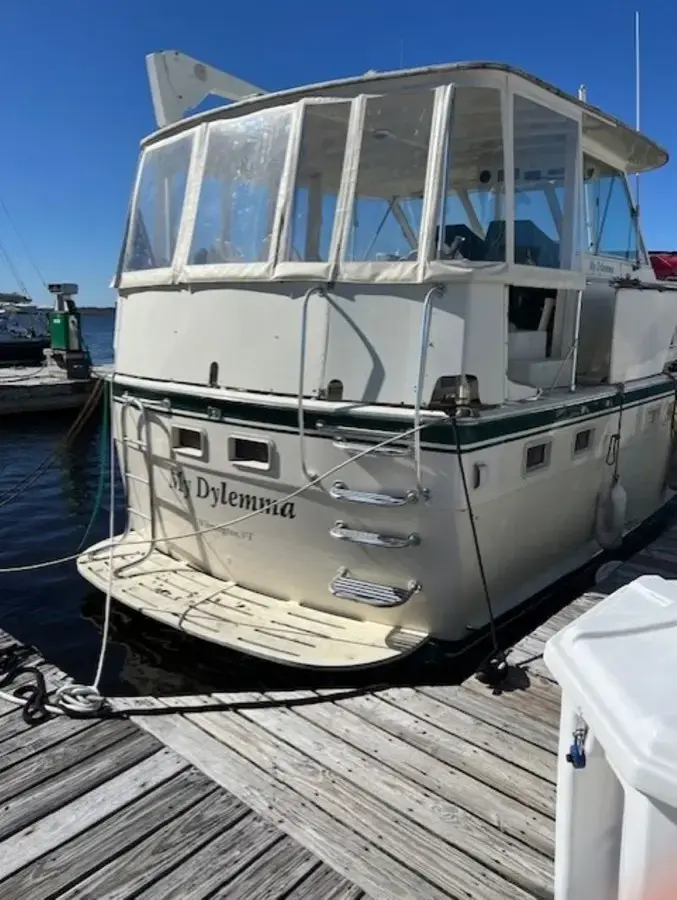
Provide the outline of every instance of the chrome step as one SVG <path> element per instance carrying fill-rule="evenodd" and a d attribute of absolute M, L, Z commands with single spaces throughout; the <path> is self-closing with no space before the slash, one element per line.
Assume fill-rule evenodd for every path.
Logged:
<path fill-rule="evenodd" d="M 411 503 L 416 503 L 419 499 L 419 493 L 415 490 L 410 490 L 403 494 L 397 495 L 349 489 L 344 482 L 336 481 L 329 490 L 329 495 L 335 500 L 343 501 L 378 507 L 399 507 Z"/>
<path fill-rule="evenodd" d="M 115 442 L 123 446 L 143 452 L 147 452 L 148 446 L 146 442 L 131 438 L 125 437 L 123 438 L 115 437 Z"/>
<path fill-rule="evenodd" d="M 420 545 L 421 540 L 419 535 L 415 533 L 403 537 L 395 535 L 389 535 L 352 529 L 343 522 L 337 521 L 330 530 L 330 534 L 333 538 L 363 545 L 379 547 L 387 549 L 401 549 Z"/>
<path fill-rule="evenodd" d="M 161 400 L 156 400 L 145 398 L 143 400 L 133 397 L 126 391 L 121 398 L 123 405 L 133 406 L 139 410 L 141 406 L 146 411 L 162 411 L 171 412 L 171 402 L 169 398 L 164 398 Z"/>
<path fill-rule="evenodd" d="M 127 507 L 127 513 L 135 515 L 149 522 L 153 521 L 151 516 L 147 514 L 135 509 L 130 506 Z"/>
<path fill-rule="evenodd" d="M 413 456 L 413 448 L 409 447 L 399 447 L 392 445 L 380 446 L 368 443 L 361 443 L 349 442 L 341 438 L 338 438 L 332 441 L 333 446 L 350 455 L 355 455 L 369 451 L 369 455 L 373 455 L 384 456 L 390 458 L 404 458 Z"/>
<path fill-rule="evenodd" d="M 136 475 L 127 471 L 122 473 L 125 481 L 129 479 L 148 486 L 150 483 L 148 479 L 141 476 Z"/>
<path fill-rule="evenodd" d="M 352 577 L 347 568 L 341 568 L 330 583 L 329 589 L 333 596 L 343 599 L 364 603 L 376 607 L 392 607 L 400 605 L 408 601 L 417 592 L 421 590 L 421 585 L 413 580 L 408 583 L 407 587 L 403 588 L 371 582 Z"/>
<path fill-rule="evenodd" d="M 391 444 L 374 449 L 377 443 L 387 440 L 393 440 L 398 436 L 396 432 L 384 430 L 334 425 L 321 421 L 316 424 L 316 430 L 332 437 L 332 442 L 335 447 L 352 455 L 369 450 L 370 454 L 391 457 L 407 457 L 413 455 L 413 449 L 409 442 L 409 438 L 402 438 L 408 446 L 400 447 Z"/>

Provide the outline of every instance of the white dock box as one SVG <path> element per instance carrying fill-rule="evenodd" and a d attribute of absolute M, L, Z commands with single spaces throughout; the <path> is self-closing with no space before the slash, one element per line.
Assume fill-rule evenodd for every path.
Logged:
<path fill-rule="evenodd" d="M 555 900 L 651 900 L 677 896 L 677 582 L 646 575 L 615 592 L 547 642 L 543 658 L 563 690 L 558 763 L 555 882 Z"/>

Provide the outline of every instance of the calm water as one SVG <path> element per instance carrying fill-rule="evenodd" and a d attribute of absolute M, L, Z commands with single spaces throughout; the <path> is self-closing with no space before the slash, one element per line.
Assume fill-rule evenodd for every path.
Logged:
<path fill-rule="evenodd" d="M 269 665 L 185 636 L 114 605 L 110 645 L 102 688 L 108 693 L 153 694 L 316 686 L 341 683 L 359 686 L 387 678 L 390 683 L 453 680 L 471 673 L 479 660 L 478 652 L 440 664 L 423 664 L 419 658 L 374 674 L 354 674 L 340 678 Z M 0 568 L 30 564 L 76 553 L 84 540 L 87 547 L 108 534 L 108 480 L 106 471 L 101 508 L 86 536 L 100 484 L 100 410 L 70 449 L 59 451 L 56 463 L 21 495 L 0 506 Z M 33 572 L 0 574 L 0 626 L 24 642 L 35 644 L 46 657 L 82 683 L 89 683 L 94 673 L 100 642 L 104 598 L 79 577 L 73 562 Z M 0 505 L 21 479 L 32 472 L 55 448 L 66 432 L 74 414 L 17 419 L 0 425 Z M 590 569 L 556 589 L 529 614 L 520 618 L 505 636 L 506 645 L 533 629 L 547 614 L 592 586 Z M 96 363 L 112 362 L 113 317 L 84 317 L 84 334 Z M 118 478 L 117 531 L 123 527 L 124 515 L 121 486 Z M 652 529 L 626 549 L 626 554 L 656 532 Z M 485 645 L 478 649 L 483 656 L 489 648 Z"/>

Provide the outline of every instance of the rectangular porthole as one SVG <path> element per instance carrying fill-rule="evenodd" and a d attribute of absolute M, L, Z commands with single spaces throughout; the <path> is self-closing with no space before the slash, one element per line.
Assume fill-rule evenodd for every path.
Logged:
<path fill-rule="evenodd" d="M 270 470 L 272 464 L 273 450 L 273 444 L 270 440 L 248 438 L 232 435 L 228 439 L 228 459 L 236 466 L 266 471 Z"/>
<path fill-rule="evenodd" d="M 573 452 L 574 456 L 578 456 L 587 452 L 592 447 L 593 429 L 584 429 L 579 431 L 575 435 L 573 445 Z"/>
<path fill-rule="evenodd" d="M 177 426 L 172 426 L 171 431 L 171 436 L 172 448 L 176 454 L 203 459 L 206 457 L 207 445 L 207 440 L 205 432 L 199 429 L 188 428 Z"/>
<path fill-rule="evenodd" d="M 549 465 L 551 449 L 551 441 L 530 444 L 525 448 L 524 459 L 524 474 L 528 474 L 545 469 Z"/>

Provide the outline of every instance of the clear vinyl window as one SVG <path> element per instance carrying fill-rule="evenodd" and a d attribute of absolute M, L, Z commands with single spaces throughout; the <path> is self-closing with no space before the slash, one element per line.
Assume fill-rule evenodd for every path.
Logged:
<path fill-rule="evenodd" d="M 435 257 L 439 259 L 483 262 L 505 260 L 505 190 L 501 95 L 497 89 L 458 86 L 454 94 L 446 158 L 445 188 L 440 219 L 435 235 Z"/>
<path fill-rule="evenodd" d="M 183 207 L 194 140 L 194 132 L 147 149 L 142 158 L 138 188 L 131 216 L 127 243 L 123 259 L 123 271 L 132 272 L 144 270 L 169 268 L 172 264 Z"/>
<path fill-rule="evenodd" d="M 418 245 L 435 94 L 430 90 L 402 92 L 367 99 L 360 150 L 356 188 L 347 243 L 344 252 L 346 262 L 417 260 Z"/>
<path fill-rule="evenodd" d="M 578 142 L 578 123 L 554 110 L 521 96 L 514 97 L 514 123 L 515 209 L 514 219 L 516 263 L 554 269 L 571 267 L 573 224 L 571 212 L 573 205 L 567 195 L 574 185 Z"/>
<path fill-rule="evenodd" d="M 284 259 L 308 262 L 323 262 L 328 260 L 332 241 L 339 189 L 341 184 L 351 106 L 349 102 L 341 103 L 309 104 L 305 106 L 299 155 L 294 191 L 289 239 Z"/>
<path fill-rule="evenodd" d="M 629 191 L 625 174 L 587 155 L 583 159 L 584 181 L 584 196 L 585 214 L 588 249 L 591 254 L 618 258 L 633 262 L 638 260 L 646 264 L 647 260 L 639 234 L 638 223 L 635 208 Z"/>
<path fill-rule="evenodd" d="M 211 123 L 208 130 L 206 156 L 188 263 L 192 265 L 262 262 L 269 260 L 274 219 L 290 133 L 291 106 L 267 110 L 235 119 Z"/>

